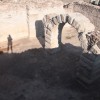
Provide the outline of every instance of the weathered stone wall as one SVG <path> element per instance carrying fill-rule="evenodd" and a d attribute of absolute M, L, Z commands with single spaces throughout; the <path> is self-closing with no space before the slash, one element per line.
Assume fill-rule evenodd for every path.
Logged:
<path fill-rule="evenodd" d="M 45 16 L 43 21 L 45 28 L 45 47 L 46 49 L 50 49 L 59 48 L 59 47 L 61 43 L 61 32 L 63 27 L 65 23 L 69 23 L 71 25 L 76 29 L 79 34 L 79 39 L 82 45 L 82 47 L 84 50 L 85 51 L 89 51 L 87 50 L 88 46 L 88 42 L 86 36 L 86 34 L 89 34 L 87 33 L 95 30 L 95 26 L 91 23 L 89 19 L 80 13 L 69 13 L 67 14 L 62 14 L 53 16 L 55 15 L 47 15 Z M 86 25 L 84 24 L 87 23 Z M 60 27 L 59 25 L 60 23 Z"/>
<path fill-rule="evenodd" d="M 84 15 L 88 18 L 90 19 L 90 20 L 95 26 L 97 30 L 100 30 L 100 7 L 95 5 L 90 4 L 85 2 L 74 2 L 73 4 L 73 8 L 74 12 L 78 12 L 83 14 Z"/>
<path fill-rule="evenodd" d="M 100 29 L 100 7 L 98 6 L 93 5 L 88 3 L 86 3 L 82 1 L 78 2 L 76 2 L 69 4 L 70 9 L 71 7 L 73 8 L 73 12 L 78 12 L 84 15 L 95 25 L 97 31 L 98 30 L 99 30 L 98 32 L 92 32 L 86 35 L 86 37 L 88 41 L 89 42 L 87 42 L 89 46 L 88 47 L 89 52 L 85 53 L 83 51 L 83 53 L 80 57 L 80 67 L 77 72 L 77 81 L 80 83 L 86 85 L 84 84 L 88 84 L 88 86 L 98 79 L 99 81 L 100 77 L 100 46 L 99 48 L 100 44 L 99 46 L 100 39 L 100 35 L 99 37 L 100 33 L 99 34 Z M 86 21 L 85 26 L 89 27 L 91 26 L 87 24 L 87 23 Z M 67 5 L 66 8 L 68 8 L 69 9 Z M 82 17 L 78 18 L 81 19 L 81 18 Z M 67 13 L 67 10 L 66 11 Z"/>

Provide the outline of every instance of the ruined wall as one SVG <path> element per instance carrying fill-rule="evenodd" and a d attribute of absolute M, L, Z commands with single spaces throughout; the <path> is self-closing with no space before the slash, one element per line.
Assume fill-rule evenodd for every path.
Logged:
<path fill-rule="evenodd" d="M 100 30 L 100 7 L 98 6 L 93 5 L 85 2 L 74 2 L 73 4 L 73 8 L 74 12 L 80 12 L 81 13 L 90 19 L 91 22 L 95 25 L 97 30 Z"/>

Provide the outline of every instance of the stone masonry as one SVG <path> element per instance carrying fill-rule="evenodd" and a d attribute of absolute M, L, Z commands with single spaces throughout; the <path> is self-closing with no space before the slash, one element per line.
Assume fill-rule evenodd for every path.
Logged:
<path fill-rule="evenodd" d="M 80 57 L 80 63 L 81 67 L 77 70 L 77 76 L 78 80 L 77 81 L 81 83 L 90 84 L 92 84 L 96 80 L 100 78 L 100 73 L 99 75 L 100 71 L 100 23 L 99 25 L 100 21 L 100 16 L 99 16 L 100 11 L 100 7 L 98 6 L 93 5 L 85 2 L 83 1 L 78 1 L 80 2 L 75 2 L 65 5 L 64 7 L 67 13 L 68 9 L 68 8 L 72 8 L 74 13 L 77 12 L 81 13 L 82 14 L 87 17 L 90 21 L 90 22 L 94 24 L 95 28 L 95 31 L 90 30 L 92 31 L 85 34 L 85 36 L 86 38 L 83 40 L 83 36 L 81 35 L 80 35 L 83 47 L 86 47 L 84 49 L 83 53 Z M 85 26 L 88 28 L 92 27 L 86 23 L 85 22 Z M 84 41 L 87 44 L 84 46 Z M 81 20 L 81 17 L 80 18 Z"/>
<path fill-rule="evenodd" d="M 64 6 L 66 13 L 67 14 L 63 14 L 57 15 L 51 14 L 45 15 L 44 19 L 43 20 L 45 31 L 45 49 L 52 49 L 59 48 L 60 43 L 59 42 L 59 38 L 61 33 L 59 33 L 59 24 L 63 24 L 64 27 L 65 23 L 69 23 L 71 25 L 77 30 L 78 34 L 79 37 L 78 37 L 81 44 L 81 46 L 83 49 L 83 53 L 80 57 L 80 66 L 81 66 L 77 71 L 76 76 L 77 74 L 77 81 L 82 83 L 89 84 L 93 83 L 93 82 L 99 78 L 100 78 L 100 59 L 100 55 L 99 57 L 100 52 L 99 41 L 100 41 L 99 36 L 100 38 L 99 25 L 99 10 L 100 8 L 96 7 L 93 5 L 86 3 L 82 1 L 78 2 L 75 2 L 65 5 Z"/>

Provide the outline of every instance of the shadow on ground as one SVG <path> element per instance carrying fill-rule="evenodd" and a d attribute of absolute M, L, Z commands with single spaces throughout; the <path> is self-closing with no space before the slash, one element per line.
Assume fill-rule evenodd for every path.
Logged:
<path fill-rule="evenodd" d="M 43 48 L 44 48 L 45 41 L 44 36 L 44 30 L 45 32 L 44 27 L 42 20 L 37 20 L 35 23 L 36 35 L 36 36 Z"/>
<path fill-rule="evenodd" d="M 99 94 L 100 92 L 100 87 L 94 88 L 93 88 L 90 90 L 86 90 L 80 85 L 75 81 L 76 77 L 76 70 L 79 66 L 79 62 L 81 53 L 82 51 L 80 47 L 76 47 L 70 44 L 64 44 L 66 45 L 62 45 L 62 49 L 58 52 L 54 54 L 45 52 L 47 51 L 42 48 L 38 49 L 34 49 L 26 51 L 22 53 L 16 54 L 1 54 L 0 57 L 0 100 L 99 100 L 100 98 Z"/>

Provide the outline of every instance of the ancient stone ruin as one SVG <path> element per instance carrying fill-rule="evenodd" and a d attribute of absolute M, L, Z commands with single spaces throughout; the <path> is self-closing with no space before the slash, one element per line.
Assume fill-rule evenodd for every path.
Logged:
<path fill-rule="evenodd" d="M 6 37 L 10 34 L 13 38 L 14 41 L 23 38 L 28 38 L 30 39 L 34 37 L 35 38 L 42 38 L 45 42 L 44 47 L 47 51 L 53 49 L 53 53 L 55 53 L 60 50 L 61 42 L 61 38 L 62 30 L 65 24 L 67 23 L 69 24 L 77 30 L 78 36 L 79 42 L 80 40 L 81 48 L 83 49 L 83 53 L 80 57 L 80 63 L 81 67 L 79 69 L 78 68 L 76 73 L 77 77 L 77 81 L 88 84 L 90 84 L 96 80 L 100 78 L 100 55 L 99 57 L 100 51 L 99 43 L 100 39 L 100 13 L 100 9 L 98 6 L 92 5 L 83 1 L 78 1 L 66 4 L 64 4 L 60 1 L 54 0 L 37 1 L 32 1 L 28 2 L 26 1 L 22 2 L 17 0 L 12 1 L 14 2 L 2 3 L 1 1 L 0 6 L 1 4 L 0 8 L 0 23 L 1 29 L 0 27 L 0 32 L 2 32 L 0 35 L 1 48 L 6 48 L 5 45 L 7 41 Z"/>
<path fill-rule="evenodd" d="M 100 39 L 100 34 L 99 30 L 100 26 L 98 22 L 99 20 L 98 16 L 100 8 L 98 7 L 93 6 L 90 4 L 83 2 L 73 2 L 75 3 L 71 3 L 63 6 L 66 12 L 65 14 L 61 14 L 59 15 L 55 14 L 51 14 L 45 15 L 44 19 L 43 20 L 45 31 L 45 49 L 55 49 L 54 53 L 55 51 L 56 53 L 60 45 L 61 41 L 61 35 L 62 29 L 66 22 L 67 23 L 68 23 L 76 29 L 78 33 L 78 37 L 81 44 L 81 46 L 83 49 L 83 53 L 80 58 L 80 62 L 81 66 L 80 69 L 78 69 L 77 73 L 78 81 L 90 84 L 100 77 L 99 70 L 100 61 L 99 57 L 100 51 L 99 44 L 98 46 Z"/>

